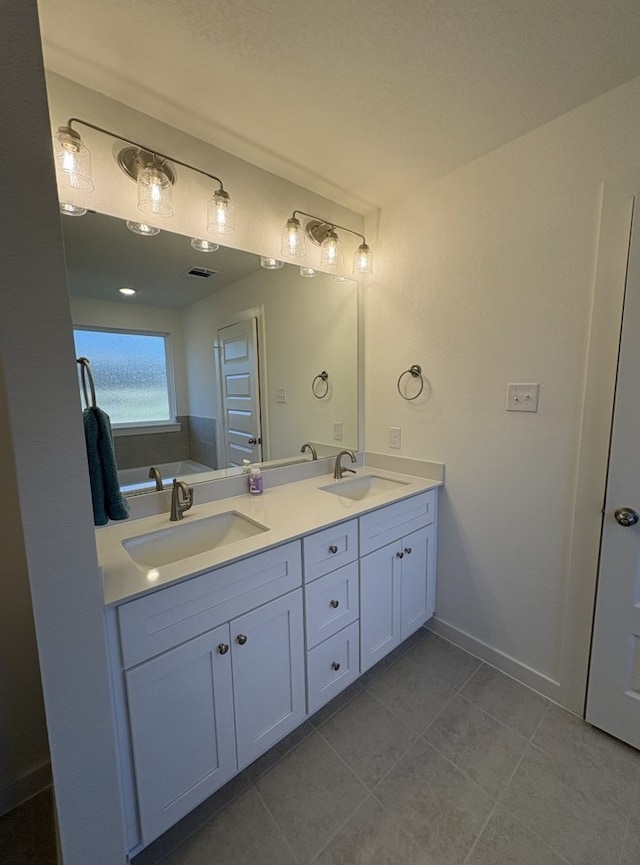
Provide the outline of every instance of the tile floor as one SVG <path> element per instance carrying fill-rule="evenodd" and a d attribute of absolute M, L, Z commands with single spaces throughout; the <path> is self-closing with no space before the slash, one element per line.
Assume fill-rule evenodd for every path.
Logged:
<path fill-rule="evenodd" d="M 640 753 L 607 736 L 434 634 L 422 630 L 358 682 L 134 859 L 134 865 L 388 865 L 640 865 Z M 49 859 L 7 859 L 8 865 L 36 862 L 49 865 Z"/>

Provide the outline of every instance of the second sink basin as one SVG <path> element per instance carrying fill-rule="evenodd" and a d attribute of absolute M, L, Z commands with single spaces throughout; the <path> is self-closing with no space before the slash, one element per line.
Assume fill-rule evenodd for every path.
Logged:
<path fill-rule="evenodd" d="M 172 526 L 123 540 L 122 544 L 131 558 L 142 567 L 155 568 L 172 563 L 269 530 L 268 528 L 234 511 L 231 511 L 198 519 L 188 517 Z"/>
<path fill-rule="evenodd" d="M 336 481 L 332 484 L 320 487 L 321 490 L 356 501 L 367 499 L 393 490 L 397 490 L 402 486 L 406 486 L 408 482 L 388 478 L 370 474 L 353 477 L 349 479 Z"/>

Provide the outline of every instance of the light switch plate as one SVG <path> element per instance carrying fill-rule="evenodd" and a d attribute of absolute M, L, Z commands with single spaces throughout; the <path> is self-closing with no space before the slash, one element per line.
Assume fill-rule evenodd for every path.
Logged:
<path fill-rule="evenodd" d="M 286 387 L 277 387 L 276 390 L 276 403 L 286 403 Z"/>
<path fill-rule="evenodd" d="M 401 448 L 401 428 L 389 428 L 389 447 L 399 449 Z"/>
<path fill-rule="evenodd" d="M 343 441 L 343 422 L 333 422 L 333 437 L 335 441 Z"/>
<path fill-rule="evenodd" d="M 507 383 L 506 411 L 537 412 L 538 408 L 539 390 L 539 383 Z"/>

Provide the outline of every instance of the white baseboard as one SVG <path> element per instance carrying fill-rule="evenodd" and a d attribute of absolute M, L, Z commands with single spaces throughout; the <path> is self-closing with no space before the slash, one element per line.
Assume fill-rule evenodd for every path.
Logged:
<path fill-rule="evenodd" d="M 6 785 L 0 786 L 0 815 L 7 813 L 52 784 L 51 763 L 47 760 Z"/>
<path fill-rule="evenodd" d="M 425 626 L 430 630 L 470 653 L 514 679 L 529 687 L 562 706 L 560 683 L 507 655 L 495 649 L 465 632 L 449 624 L 434 616 Z"/>

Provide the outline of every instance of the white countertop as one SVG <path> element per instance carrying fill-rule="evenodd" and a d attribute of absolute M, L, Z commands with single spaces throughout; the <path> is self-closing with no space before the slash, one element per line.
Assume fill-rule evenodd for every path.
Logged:
<path fill-rule="evenodd" d="M 320 490 L 322 486 L 342 483 L 324 475 L 266 489 L 261 496 L 245 494 L 199 505 L 195 487 L 195 505 L 185 513 L 182 522 L 170 522 L 168 513 L 113 523 L 96 530 L 98 557 L 103 575 L 105 605 L 113 605 L 256 553 L 394 502 L 442 485 L 441 481 L 363 466 L 358 468 L 357 475 L 347 475 L 343 481 L 370 474 L 402 481 L 407 485 L 357 501 Z M 196 520 L 229 511 L 233 511 L 267 527 L 267 531 L 152 569 L 139 567 L 129 555 L 123 545 L 123 540 L 164 529 L 186 525 Z"/>

